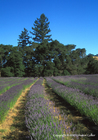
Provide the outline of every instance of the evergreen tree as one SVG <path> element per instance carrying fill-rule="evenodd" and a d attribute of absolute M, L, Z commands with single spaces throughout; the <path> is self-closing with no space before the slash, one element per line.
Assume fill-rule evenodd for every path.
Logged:
<path fill-rule="evenodd" d="M 47 23 L 48 19 L 47 16 L 46 18 L 44 14 L 41 14 L 40 19 L 37 18 L 37 20 L 35 20 L 35 25 L 34 23 L 35 28 L 32 27 L 32 30 L 33 28 L 34 32 L 29 32 L 34 35 L 35 35 L 35 39 L 34 37 L 33 40 L 38 42 L 42 42 L 46 39 L 45 38 L 49 41 L 52 41 L 52 39 L 50 39 L 51 35 L 45 35 L 47 34 L 52 30 L 48 29 L 49 26 L 48 25 L 50 22 Z"/>
<path fill-rule="evenodd" d="M 23 63 L 25 67 L 25 70 L 27 77 L 32 76 L 33 76 L 33 72 L 34 74 L 33 69 L 35 64 L 36 64 L 35 59 L 34 55 L 35 57 L 34 47 L 32 46 L 26 46 L 24 49 L 25 56 L 24 57 L 24 62 Z"/>
<path fill-rule="evenodd" d="M 20 77 L 25 75 L 24 70 L 25 68 L 22 62 L 22 56 L 21 58 L 22 53 L 17 51 L 17 47 L 13 47 L 12 50 L 12 51 L 7 58 L 7 62 L 5 63 L 3 68 L 2 69 L 2 74 L 1 72 L 2 76 L 11 76 Z"/>
<path fill-rule="evenodd" d="M 3 67 L 3 65 L 7 62 L 7 58 L 8 58 L 10 52 L 11 54 L 12 50 L 12 45 L 6 45 L 0 44 L 0 77 L 2 75 L 1 71 Z"/>
<path fill-rule="evenodd" d="M 3 61 L 4 53 L 3 44 L 0 44 L 0 78 L 1 76 L 1 69 L 3 65 Z"/>
<path fill-rule="evenodd" d="M 24 28 L 24 32 L 23 30 L 20 36 L 19 34 L 19 37 L 18 42 L 19 40 L 18 45 L 18 51 L 19 49 L 21 53 L 22 51 L 22 54 L 23 64 L 26 65 L 25 58 L 26 54 L 24 50 L 25 50 L 25 47 L 29 44 L 30 47 L 32 44 L 32 42 L 28 40 L 32 37 L 29 37 L 28 32 L 28 30 Z"/>
<path fill-rule="evenodd" d="M 98 74 L 98 60 L 95 60 L 91 54 L 90 54 L 87 56 L 89 61 L 86 68 L 86 74 Z"/>
<path fill-rule="evenodd" d="M 18 47 L 22 47 L 23 50 L 24 46 L 27 46 L 29 43 L 29 46 L 32 45 L 32 42 L 28 40 L 32 37 L 29 37 L 28 35 L 28 31 L 25 27 L 23 32 L 22 30 L 21 36 L 20 34 L 19 37 L 18 42 L 19 40 L 18 45 Z"/>

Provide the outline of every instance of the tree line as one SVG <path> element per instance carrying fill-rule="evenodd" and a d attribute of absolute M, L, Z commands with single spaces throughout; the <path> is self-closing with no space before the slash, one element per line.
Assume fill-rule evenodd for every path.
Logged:
<path fill-rule="evenodd" d="M 0 76 L 5 77 L 38 77 L 43 76 L 41 77 L 50 76 L 72 75 L 87 74 L 97 74 L 98 72 L 98 61 L 93 58 L 93 54 L 86 55 L 86 51 L 85 48 L 81 49 L 79 48 L 75 50 L 76 45 L 72 44 L 65 45 L 61 43 L 57 40 L 52 40 L 51 35 L 45 35 L 47 34 L 51 31 L 48 26 L 50 22 L 47 23 L 48 19 L 44 14 L 41 14 L 40 18 L 36 20 L 34 24 L 35 28 L 32 27 L 33 32 L 29 32 L 33 35 L 35 35 L 35 38 L 33 38 L 28 35 L 28 30 L 25 28 L 19 36 L 18 42 L 18 46 L 6 45 L 0 44 Z M 35 41 L 30 41 L 30 37 L 31 38 Z"/>

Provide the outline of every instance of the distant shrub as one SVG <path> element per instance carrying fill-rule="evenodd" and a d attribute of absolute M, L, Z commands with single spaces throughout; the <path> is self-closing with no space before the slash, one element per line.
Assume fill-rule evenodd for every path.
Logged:
<path fill-rule="evenodd" d="M 5 67 L 7 68 L 2 68 L 1 71 L 1 76 L 6 77 L 14 77 L 14 74 L 12 72 L 12 68 L 10 67 Z"/>
<path fill-rule="evenodd" d="M 71 75 L 66 69 L 63 71 L 63 75 Z"/>

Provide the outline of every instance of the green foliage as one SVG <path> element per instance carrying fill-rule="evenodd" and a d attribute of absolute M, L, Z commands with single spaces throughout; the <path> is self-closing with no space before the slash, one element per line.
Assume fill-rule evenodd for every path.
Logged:
<path fill-rule="evenodd" d="M 63 71 L 63 75 L 70 75 L 70 74 L 66 69 Z"/>
<path fill-rule="evenodd" d="M 38 66 L 36 63 L 35 66 L 33 70 L 33 73 L 34 77 L 38 77 L 42 75 L 41 74 L 43 70 L 43 65 L 42 67 L 39 63 Z"/>
<path fill-rule="evenodd" d="M 22 63 L 21 52 L 16 51 L 16 49 L 14 48 L 12 48 L 12 51 L 9 55 L 7 59 L 7 63 L 5 64 L 4 65 L 4 69 L 2 69 L 4 74 L 4 72 L 7 73 L 3 75 L 7 75 L 8 74 L 10 78 L 10 74 L 12 76 L 19 77 L 23 76 L 25 74 L 24 71 L 25 68 L 23 64 Z M 8 73 L 7 71 L 8 69 Z"/>
<path fill-rule="evenodd" d="M 32 30 L 33 28 L 34 32 L 29 32 L 34 35 L 35 35 L 35 39 L 34 37 L 33 40 L 39 42 L 43 42 L 45 39 L 46 37 L 48 41 L 52 41 L 52 39 L 50 39 L 51 35 L 45 35 L 47 34 L 52 30 L 48 29 L 48 25 L 50 22 L 47 23 L 48 19 L 49 18 L 46 18 L 44 14 L 41 14 L 40 18 L 38 20 L 38 17 L 36 21 L 35 19 L 35 25 L 34 23 L 35 28 L 32 27 Z"/>
<path fill-rule="evenodd" d="M 55 66 L 53 74 L 55 76 L 59 76 L 59 71 Z"/>
<path fill-rule="evenodd" d="M 98 74 L 98 61 L 96 60 L 90 55 L 90 61 L 89 61 L 86 69 L 86 73 L 89 74 Z"/>
<path fill-rule="evenodd" d="M 45 69 L 43 73 L 44 76 L 49 76 L 53 75 L 54 70 L 54 66 L 55 66 L 53 62 L 49 61 L 46 63 Z"/>
<path fill-rule="evenodd" d="M 0 44 L 0 67 L 3 67 L 4 63 L 6 63 L 6 61 L 8 57 L 9 53 L 13 52 L 12 51 L 12 45 L 6 45 Z"/>
<path fill-rule="evenodd" d="M 29 44 L 30 46 L 32 43 L 32 42 L 28 40 L 32 37 L 29 37 L 27 32 L 29 31 L 25 28 L 24 27 L 24 32 L 23 30 L 20 36 L 19 34 L 19 37 L 18 42 L 19 40 L 18 45 L 18 50 L 21 45 L 22 49 L 27 45 Z"/>
<path fill-rule="evenodd" d="M 18 44 L 19 45 L 14 47 L 11 45 L 6 45 L 0 44 L 0 72 L 1 76 L 16 76 L 20 77 L 25 76 L 23 77 L 28 77 L 33 76 L 31 77 L 50 76 L 70 75 L 87 74 L 97 74 L 98 72 L 98 61 L 93 59 L 93 55 L 91 54 L 90 53 L 87 57 L 85 48 L 81 49 L 79 48 L 75 50 L 76 45 L 72 44 L 65 45 L 56 40 L 49 39 L 51 35 L 47 35 L 50 31 L 50 29 L 48 29 L 49 25 L 48 27 L 49 21 L 47 24 L 48 18 L 46 18 L 44 14 L 41 14 L 40 18 L 36 20 L 35 21 L 35 25 L 34 23 L 35 28 L 31 27 L 34 31 L 34 33 L 30 32 L 36 37 L 32 40 L 39 42 L 37 43 L 33 42 L 29 40 L 28 32 L 26 28 L 24 28 L 24 32 L 23 30 L 20 36 L 19 34 Z M 53 42 L 48 42 L 48 41 L 52 41 Z M 26 45 L 30 44 L 29 45 L 29 46 Z"/>
<path fill-rule="evenodd" d="M 1 76 L 4 77 L 14 77 L 14 73 L 12 73 L 13 69 L 13 67 L 5 67 L 7 68 L 2 68 L 1 72 Z"/>

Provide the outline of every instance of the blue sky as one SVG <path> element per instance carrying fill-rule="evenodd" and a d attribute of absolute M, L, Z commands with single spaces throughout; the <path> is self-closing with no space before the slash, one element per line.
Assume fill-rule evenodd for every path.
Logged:
<path fill-rule="evenodd" d="M 52 34 L 51 38 L 54 40 L 58 40 L 61 43 L 65 45 L 69 44 L 73 44 L 77 46 L 76 47 L 75 49 L 80 48 L 85 48 L 86 50 L 86 56 L 90 53 L 94 54 L 94 55 L 98 54 L 98 0 L 0 0 L 0 44 L 17 46 L 19 37 L 24 29 L 25 28 L 29 31 L 33 32 L 32 28 L 35 20 L 40 17 L 40 16 L 43 12 L 48 19 L 48 22 L 50 22 L 49 27 L 51 31 L 48 35 Z M 28 32 L 30 36 L 35 37 L 35 36 L 31 34 Z"/>

